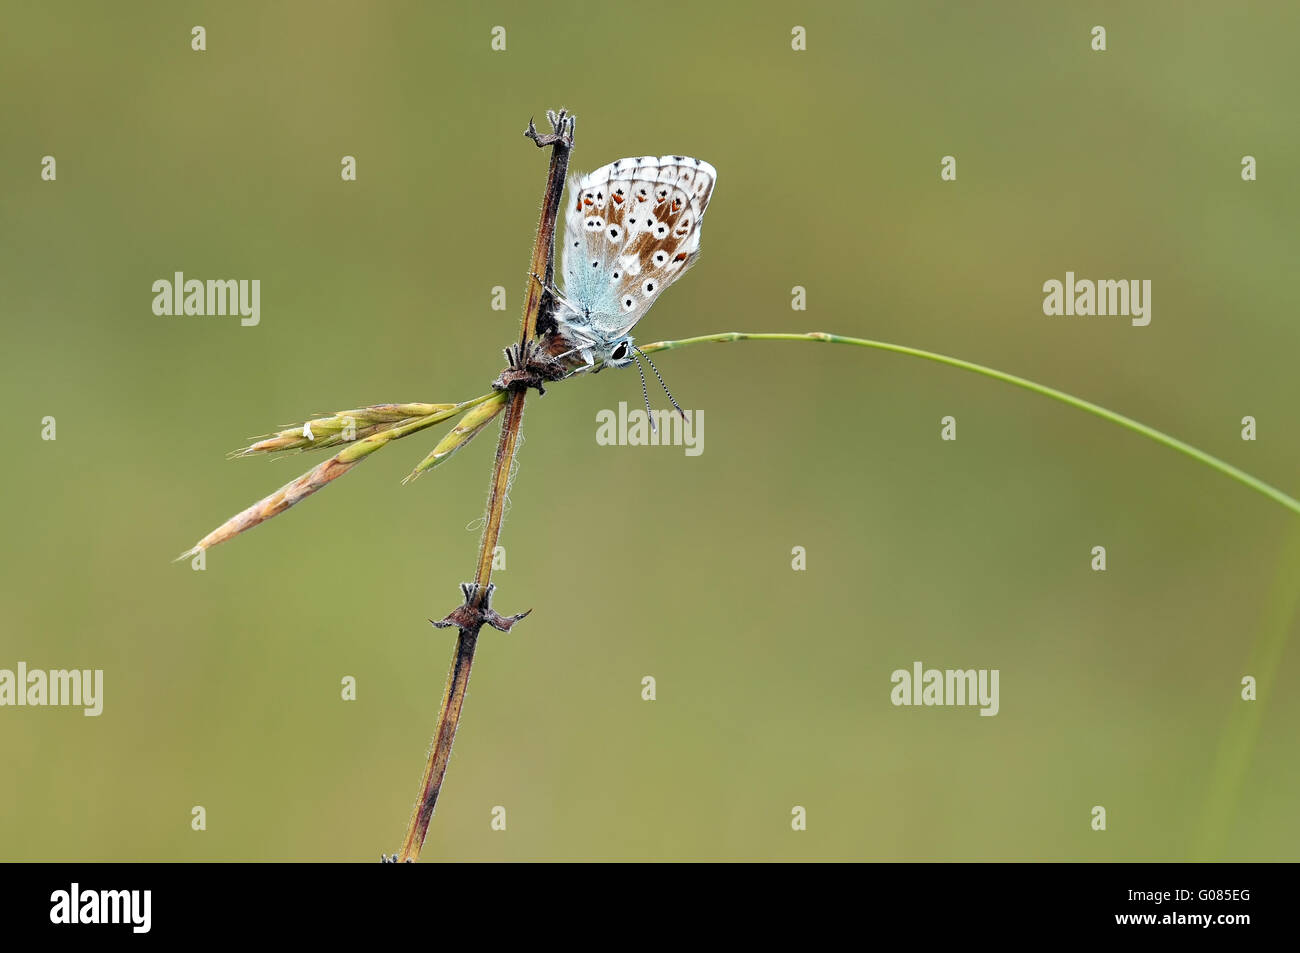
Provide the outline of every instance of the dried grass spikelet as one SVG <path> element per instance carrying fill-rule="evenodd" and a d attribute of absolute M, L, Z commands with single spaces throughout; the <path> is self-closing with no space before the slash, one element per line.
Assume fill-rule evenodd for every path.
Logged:
<path fill-rule="evenodd" d="M 219 525 L 178 558 L 177 562 L 224 542 L 276 516 L 339 478 L 366 457 L 389 443 L 425 429 L 463 412 L 462 419 L 408 479 L 443 462 L 477 435 L 505 407 L 506 394 L 497 391 L 457 404 L 383 404 L 341 412 L 272 434 L 233 454 L 237 456 L 343 446 L 336 454 Z"/>

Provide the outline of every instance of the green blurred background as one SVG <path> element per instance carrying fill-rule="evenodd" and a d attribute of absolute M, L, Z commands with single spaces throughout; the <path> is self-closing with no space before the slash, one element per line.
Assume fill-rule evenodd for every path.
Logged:
<path fill-rule="evenodd" d="M 5 3 L 0 34 L 0 293 L 6 354 L 0 666 L 104 668 L 106 710 L 0 709 L 0 855 L 7 859 L 373 859 L 401 845 L 454 643 L 425 620 L 450 611 L 472 569 L 496 428 L 415 485 L 398 484 L 438 435 L 404 439 L 283 517 L 209 553 L 205 573 L 170 558 L 319 458 L 224 461 L 246 438 L 317 413 L 382 401 L 456 401 L 484 392 L 517 328 L 547 157 L 520 136 L 529 117 L 562 105 L 579 115 L 574 170 L 637 154 L 697 154 L 720 170 L 698 267 L 663 297 L 636 333 L 642 342 L 724 330 L 831 330 L 951 353 L 1064 389 L 1169 431 L 1291 492 L 1297 492 L 1297 132 L 1294 4 L 757 3 L 728 11 L 694 3 L 643 8 L 501 2 L 479 11 L 420 3 Z M 595 412 L 641 399 L 630 370 L 559 385 L 529 403 L 496 605 L 535 613 L 511 635 L 486 632 L 425 859 L 1295 859 L 1300 838 L 1295 634 L 1300 519 L 1187 458 L 1085 414 L 982 378 L 883 352 L 798 344 L 733 344 L 666 353 L 659 364 L 681 403 L 705 411 L 705 452 L 596 445 Z M 1001 669 L 1001 713 L 892 707 L 889 675 L 913 663 Z M 1153 281 L 1153 321 L 1043 317 L 1042 282 L 1077 275 Z M 153 315 L 151 282 L 180 270 L 193 278 L 260 278 L 262 321 Z M 1243 674 L 1261 678 L 1261 701 L 1238 700 Z M 939 441 L 939 418 L 957 416 L 959 441 Z M 1259 182 L 1240 181 L 1242 155 L 1258 157 Z M 1107 546 L 1109 571 L 1089 570 L 1092 546 Z M 1108 28 L 1108 51 L 1090 51 L 1092 25 Z M 945 154 L 957 156 L 958 181 L 938 180 Z M 1107 807 L 1108 831 L 1089 829 L 1092 805 Z M 358 701 L 340 701 L 342 676 L 358 678 Z M 340 156 L 351 154 L 360 179 L 340 182 Z M 807 807 L 808 831 L 791 831 L 791 806 Z M 1245 414 L 1258 418 L 1258 442 L 1239 439 Z M 207 28 L 207 52 L 190 51 L 192 25 Z M 44 154 L 58 159 L 57 182 L 39 179 Z M 43 416 L 57 417 L 57 442 L 39 440 Z M 641 701 L 642 676 L 658 679 L 658 701 Z M 493 806 L 507 807 L 507 832 L 489 829 Z M 189 829 L 194 804 L 208 809 L 208 830 Z M 508 288 L 508 311 L 490 309 L 494 285 Z M 807 288 L 807 312 L 791 311 L 792 286 Z M 807 51 L 791 51 L 792 26 L 807 27 Z M 794 545 L 807 547 L 808 571 L 791 571 Z M 489 49 L 493 26 L 507 28 L 507 51 Z"/>

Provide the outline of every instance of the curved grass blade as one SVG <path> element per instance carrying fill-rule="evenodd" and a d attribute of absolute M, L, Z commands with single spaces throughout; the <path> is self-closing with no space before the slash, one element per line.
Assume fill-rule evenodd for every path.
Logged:
<path fill-rule="evenodd" d="M 931 361 L 971 372 L 1016 386 L 1068 405 L 1108 421 L 1179 452 L 1215 470 L 1300 515 L 1300 500 L 1235 466 L 1196 447 L 1155 428 L 1086 400 L 1034 381 L 972 362 L 916 348 L 822 332 L 779 333 L 723 332 L 678 340 L 662 341 L 641 346 L 642 353 L 655 353 L 701 343 L 750 340 L 763 341 L 804 341 L 843 344 L 887 351 Z"/>

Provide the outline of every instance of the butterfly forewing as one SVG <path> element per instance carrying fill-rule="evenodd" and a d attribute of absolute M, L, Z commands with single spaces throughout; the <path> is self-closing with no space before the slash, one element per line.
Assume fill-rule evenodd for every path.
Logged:
<path fill-rule="evenodd" d="M 693 264 L 698 255 L 701 222 L 716 180 L 716 171 L 708 162 L 684 156 L 623 158 L 572 182 L 563 258 L 565 296 L 590 315 L 590 327 L 610 339 L 628 333 L 647 311 L 661 292 Z"/>

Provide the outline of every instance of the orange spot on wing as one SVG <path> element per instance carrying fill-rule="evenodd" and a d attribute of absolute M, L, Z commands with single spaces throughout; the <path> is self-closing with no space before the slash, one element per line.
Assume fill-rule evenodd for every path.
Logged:
<path fill-rule="evenodd" d="M 612 197 L 615 202 L 621 205 L 624 200 L 622 196 L 618 195 L 613 195 Z"/>
<path fill-rule="evenodd" d="M 589 206 L 594 205 L 594 204 L 593 200 L 589 199 L 584 199 L 584 204 Z"/>
<path fill-rule="evenodd" d="M 674 258 L 674 261 L 684 261 L 687 257 L 686 253 L 682 252 L 677 254 Z"/>

